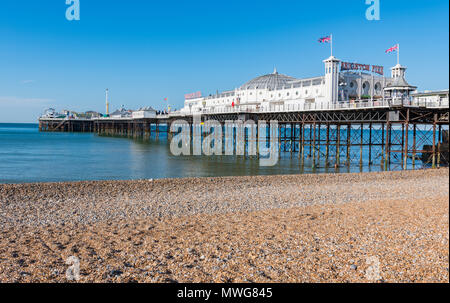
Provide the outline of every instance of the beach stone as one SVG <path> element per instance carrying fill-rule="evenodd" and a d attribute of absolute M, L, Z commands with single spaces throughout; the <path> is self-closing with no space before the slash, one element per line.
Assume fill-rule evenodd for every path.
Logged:
<path fill-rule="evenodd" d="M 253 282 L 257 283 L 278 282 L 401 282 L 448 282 L 449 242 L 449 168 L 435 170 L 401 171 L 395 172 L 309 175 L 171 179 L 155 180 L 151 185 L 147 180 L 127 181 L 100 181 L 36 184 L 0 184 L 0 282 L 67 282 L 66 271 L 70 265 L 65 263 L 68 257 L 75 256 L 79 259 L 81 282 L 171 282 L 198 283 Z"/>
<path fill-rule="evenodd" d="M 124 273 L 119 269 L 114 269 L 116 270 L 112 270 L 110 273 L 110 277 L 116 277 L 121 275 Z"/>

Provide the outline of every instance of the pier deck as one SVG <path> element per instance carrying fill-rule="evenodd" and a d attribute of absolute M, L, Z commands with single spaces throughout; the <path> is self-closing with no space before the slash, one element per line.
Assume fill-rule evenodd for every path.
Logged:
<path fill-rule="evenodd" d="M 448 137 L 449 109 L 448 104 L 434 104 L 430 107 L 425 104 L 366 103 L 364 105 L 338 104 L 326 109 L 312 108 L 279 107 L 253 109 L 231 108 L 227 111 L 206 111 L 201 113 L 201 121 L 215 120 L 223 126 L 229 121 L 246 121 L 251 120 L 257 123 L 261 121 L 278 121 L 280 151 L 298 155 L 299 159 L 312 158 L 313 165 L 323 159 L 326 166 L 335 166 L 355 164 L 364 165 L 372 165 L 378 163 L 386 169 L 396 164 L 402 168 L 430 165 L 436 167 L 448 163 Z M 150 138 L 154 132 L 157 138 L 162 129 L 160 125 L 169 125 L 177 121 L 184 121 L 192 127 L 195 115 L 176 113 L 148 118 L 139 119 L 125 118 L 69 119 L 40 118 L 39 123 L 39 131 L 90 132 L 103 135 Z M 368 150 L 368 159 L 364 159 L 362 150 Z M 170 128 L 165 126 L 164 130 L 171 137 Z M 249 136 L 245 132 L 244 136 L 247 141 Z"/>

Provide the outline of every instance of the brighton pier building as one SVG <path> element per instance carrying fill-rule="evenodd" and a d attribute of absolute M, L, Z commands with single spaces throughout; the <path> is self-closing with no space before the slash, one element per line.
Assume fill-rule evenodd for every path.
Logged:
<path fill-rule="evenodd" d="M 200 92 L 186 95 L 184 106 L 180 111 L 185 114 L 193 114 L 203 112 L 225 112 L 238 109 L 248 111 L 273 108 L 279 106 L 286 108 L 315 109 L 328 109 L 330 105 L 347 102 L 354 103 L 380 100 L 409 97 L 411 92 L 416 91 L 416 87 L 409 85 L 405 78 L 406 67 L 399 64 L 391 68 L 391 77 L 385 77 L 383 67 L 379 66 L 343 62 L 332 56 L 324 61 L 324 75 L 311 78 L 299 79 L 278 73 L 276 69 L 272 73 L 255 78 L 233 90 L 220 92 L 212 95 L 202 97 Z"/>

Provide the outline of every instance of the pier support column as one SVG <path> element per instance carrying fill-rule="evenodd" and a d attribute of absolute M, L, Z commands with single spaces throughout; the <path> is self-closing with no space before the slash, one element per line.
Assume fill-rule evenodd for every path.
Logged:
<path fill-rule="evenodd" d="M 312 151 L 313 153 L 312 146 L 312 124 L 309 124 L 309 145 L 308 143 L 309 149 L 309 158 L 313 157 L 312 156 Z"/>
<path fill-rule="evenodd" d="M 259 147 L 260 141 L 260 134 L 259 125 L 257 122 L 256 127 L 256 150 L 257 158 L 260 159 L 260 151 Z"/>
<path fill-rule="evenodd" d="M 317 161 L 318 165 L 320 165 L 321 153 L 321 125 L 319 122 L 318 126 L 318 130 L 317 145 Z"/>
<path fill-rule="evenodd" d="M 415 168 L 416 152 L 416 124 L 413 124 L 413 138 L 412 155 L 412 165 L 413 169 Z"/>
<path fill-rule="evenodd" d="M 360 137 L 360 159 L 359 163 L 360 167 L 360 171 L 362 171 L 363 163 L 363 148 L 364 140 L 363 142 L 364 130 L 364 124 L 361 124 Z"/>
<path fill-rule="evenodd" d="M 311 148 L 313 153 L 312 154 L 312 168 L 315 168 L 316 152 L 316 124 L 314 121 L 313 126 L 313 135 L 312 144 Z"/>
<path fill-rule="evenodd" d="M 385 157 L 384 168 L 387 172 L 390 162 L 390 137 L 391 125 L 389 121 L 386 124 L 386 136 Z"/>
<path fill-rule="evenodd" d="M 337 128 L 337 132 L 336 137 L 337 135 L 336 141 L 337 139 L 336 146 L 336 161 L 335 166 L 336 168 L 340 166 L 340 126 L 338 123 Z"/>
<path fill-rule="evenodd" d="M 326 133 L 326 143 L 325 160 L 325 167 L 328 167 L 329 165 L 329 143 L 330 125 L 328 122 L 326 125 L 327 128 Z"/>
<path fill-rule="evenodd" d="M 383 169 L 385 160 L 385 156 L 384 152 L 385 148 L 385 124 L 383 123 L 381 124 L 382 128 L 381 141 L 381 146 L 380 159 L 381 159 L 380 163 L 381 169 Z"/>
<path fill-rule="evenodd" d="M 408 151 L 409 137 L 409 110 L 408 108 L 407 112 L 405 124 L 406 131 L 405 136 L 404 154 L 403 165 L 403 169 L 406 170 L 407 168 L 408 159 L 408 155 L 409 149 Z"/>
<path fill-rule="evenodd" d="M 157 121 L 156 126 L 156 130 L 155 128 L 156 134 L 156 140 L 160 139 L 159 138 L 159 124 Z"/>
<path fill-rule="evenodd" d="M 302 124 L 299 124 L 299 138 L 298 147 L 299 145 L 298 152 L 298 159 L 302 158 L 301 157 L 302 147 L 302 136 L 303 138 L 302 133 L 303 129 Z"/>
<path fill-rule="evenodd" d="M 369 156 L 368 154 L 369 160 L 368 158 L 369 162 L 369 166 L 372 165 L 372 123 L 370 123 L 369 126 L 369 143 L 368 141 L 369 149 Z"/>
<path fill-rule="evenodd" d="M 291 123 L 291 142 L 289 147 L 291 154 L 291 159 L 292 157 L 292 153 L 295 152 L 295 124 Z"/>
<path fill-rule="evenodd" d="M 437 167 L 440 168 L 441 156 L 441 151 L 442 133 L 442 127 L 440 124 L 438 127 L 438 140 L 437 157 Z"/>
<path fill-rule="evenodd" d="M 145 138 L 147 141 L 150 137 L 150 124 L 147 122 L 145 122 Z M 168 128 L 168 134 L 170 133 Z"/>
<path fill-rule="evenodd" d="M 305 140 L 304 141 L 305 133 L 305 123 L 302 123 L 301 130 L 301 150 L 300 154 L 301 162 L 302 167 L 304 164 L 304 156 Z"/>
<path fill-rule="evenodd" d="M 284 145 L 282 149 L 282 143 L 281 145 L 282 140 L 282 136 L 283 124 L 281 123 L 279 127 L 278 145 L 279 147 L 278 153 L 278 157 L 281 158 L 281 154 L 286 148 L 286 126 L 285 124 L 284 133 Z M 270 123 L 269 126 L 269 139 L 266 141 L 271 142 L 270 139 L 271 130 L 270 129 Z"/>
<path fill-rule="evenodd" d="M 351 124 L 348 124 L 347 127 L 347 142 L 346 159 L 347 157 L 346 164 L 348 166 L 350 166 L 350 161 L 351 163 L 350 157 L 351 159 L 350 155 L 351 137 Z"/>
<path fill-rule="evenodd" d="M 436 168 L 436 132 L 437 118 L 437 114 L 434 114 L 433 129 L 433 136 L 432 157 L 432 168 Z"/>

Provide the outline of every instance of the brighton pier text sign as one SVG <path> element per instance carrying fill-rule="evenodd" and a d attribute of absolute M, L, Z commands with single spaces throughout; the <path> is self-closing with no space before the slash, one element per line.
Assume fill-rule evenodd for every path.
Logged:
<path fill-rule="evenodd" d="M 341 71 L 354 70 L 366 71 L 376 73 L 382 75 L 384 74 L 384 70 L 383 66 L 369 65 L 365 64 L 353 63 L 345 62 L 341 62 Z"/>
<path fill-rule="evenodd" d="M 203 95 L 202 94 L 200 91 L 196 92 L 187 94 L 185 94 L 185 100 L 187 100 L 199 98 Z"/>

